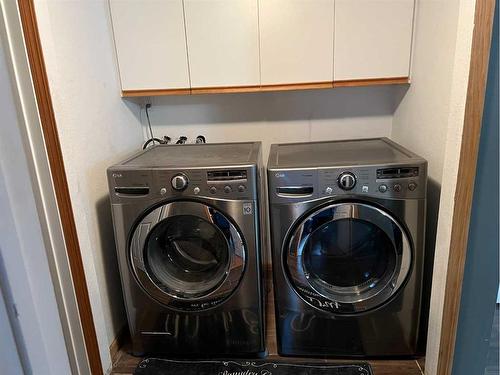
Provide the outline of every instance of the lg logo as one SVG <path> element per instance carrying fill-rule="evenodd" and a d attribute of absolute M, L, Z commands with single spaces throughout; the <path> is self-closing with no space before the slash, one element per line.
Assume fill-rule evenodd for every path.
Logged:
<path fill-rule="evenodd" d="M 277 172 L 275 175 L 276 178 L 284 178 L 285 176 L 285 174 L 281 172 Z"/>
<path fill-rule="evenodd" d="M 114 178 L 121 178 L 123 177 L 121 173 L 113 173 L 112 176 Z"/>

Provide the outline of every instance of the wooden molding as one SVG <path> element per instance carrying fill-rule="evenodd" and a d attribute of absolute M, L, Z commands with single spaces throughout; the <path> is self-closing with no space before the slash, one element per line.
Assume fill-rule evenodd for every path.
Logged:
<path fill-rule="evenodd" d="M 118 332 L 115 338 L 109 347 L 110 356 L 113 362 L 118 355 L 119 350 L 124 346 L 126 342 L 129 338 L 129 329 L 127 324 L 125 324 Z"/>
<path fill-rule="evenodd" d="M 191 89 L 187 88 L 182 88 L 180 89 L 156 89 L 134 90 L 122 90 L 122 97 L 135 97 L 156 96 L 182 95 L 191 95 Z"/>
<path fill-rule="evenodd" d="M 216 87 L 209 87 L 191 88 L 191 95 L 202 94 L 211 94 L 234 93 L 243 93 L 260 92 L 260 86 L 256 85 L 257 86 L 238 86 Z"/>
<path fill-rule="evenodd" d="M 356 87 L 371 86 L 388 85 L 392 85 L 409 84 L 410 82 L 409 77 L 392 77 L 390 78 L 378 78 L 364 79 L 346 80 L 334 81 L 333 86 L 334 88 L 343 87 Z"/>
<path fill-rule="evenodd" d="M 18 0 L 18 4 L 33 84 L 46 148 L 60 217 L 72 276 L 87 353 L 92 374 L 97 375 L 103 374 L 97 339 L 88 291 L 72 208 L 55 118 L 44 60 L 38 28 L 33 0 Z"/>
<path fill-rule="evenodd" d="M 463 277 L 468 243 L 468 235 L 479 145 L 488 69 L 492 30 L 495 7 L 495 0 L 477 0 L 476 4 L 469 76 L 462 138 L 456 189 L 454 203 L 450 249 L 446 282 L 442 323 L 437 370 L 437 375 L 451 375 L 460 308 Z"/>
<path fill-rule="evenodd" d="M 156 96 L 179 95 L 214 94 L 235 93 L 273 92 L 285 91 L 300 90 L 329 89 L 340 87 L 356 87 L 371 86 L 386 85 L 409 84 L 409 77 L 396 77 L 394 78 L 366 79 L 342 81 L 311 82 L 307 83 L 279 84 L 267 85 L 245 86 L 212 87 L 176 89 L 132 90 L 122 90 L 122 97 L 137 97 Z"/>
<path fill-rule="evenodd" d="M 334 87 L 333 82 L 330 81 L 326 82 L 304 83 L 287 84 L 265 85 L 261 85 L 261 92 L 278 91 L 306 90 L 321 89 L 330 89 Z"/>

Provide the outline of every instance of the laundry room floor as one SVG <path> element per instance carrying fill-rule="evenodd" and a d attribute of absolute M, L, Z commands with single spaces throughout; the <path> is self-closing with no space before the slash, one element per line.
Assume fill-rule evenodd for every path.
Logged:
<path fill-rule="evenodd" d="M 424 375 L 424 358 L 419 359 L 395 360 L 368 360 L 373 369 L 374 375 Z M 276 330 L 274 316 L 274 298 L 272 290 L 272 286 L 268 281 L 267 294 L 267 324 L 266 328 L 268 355 L 266 359 L 271 361 L 281 358 L 277 353 L 276 336 Z M 123 339 L 124 343 L 120 349 L 114 351 L 113 360 L 113 368 L 111 374 L 116 375 L 131 375 L 134 371 L 141 359 L 141 358 L 133 356 L 128 353 L 129 341 Z M 360 362 L 360 360 L 325 359 L 297 358 L 286 358 L 287 362 L 329 363 L 342 362 L 340 363 Z M 271 272 L 266 272 L 268 276 Z"/>

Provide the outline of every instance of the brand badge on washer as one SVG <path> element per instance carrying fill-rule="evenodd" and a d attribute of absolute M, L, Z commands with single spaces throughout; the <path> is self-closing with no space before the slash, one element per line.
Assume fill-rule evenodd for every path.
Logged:
<path fill-rule="evenodd" d="M 243 204 L 243 214 L 246 215 L 252 215 L 253 213 L 253 208 L 252 203 L 248 202 Z"/>

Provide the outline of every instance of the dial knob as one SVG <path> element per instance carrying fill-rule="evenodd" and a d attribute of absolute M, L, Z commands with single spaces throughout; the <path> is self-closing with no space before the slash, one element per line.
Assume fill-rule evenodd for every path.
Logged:
<path fill-rule="evenodd" d="M 354 174 L 349 172 L 345 172 L 341 174 L 340 175 L 338 179 L 338 184 L 341 189 L 346 190 L 350 190 L 354 188 L 356 184 L 356 178 Z"/>
<path fill-rule="evenodd" d="M 180 191 L 184 190 L 188 185 L 188 178 L 185 174 L 181 173 L 179 173 L 174 176 L 171 181 L 172 186 L 174 190 Z"/>

